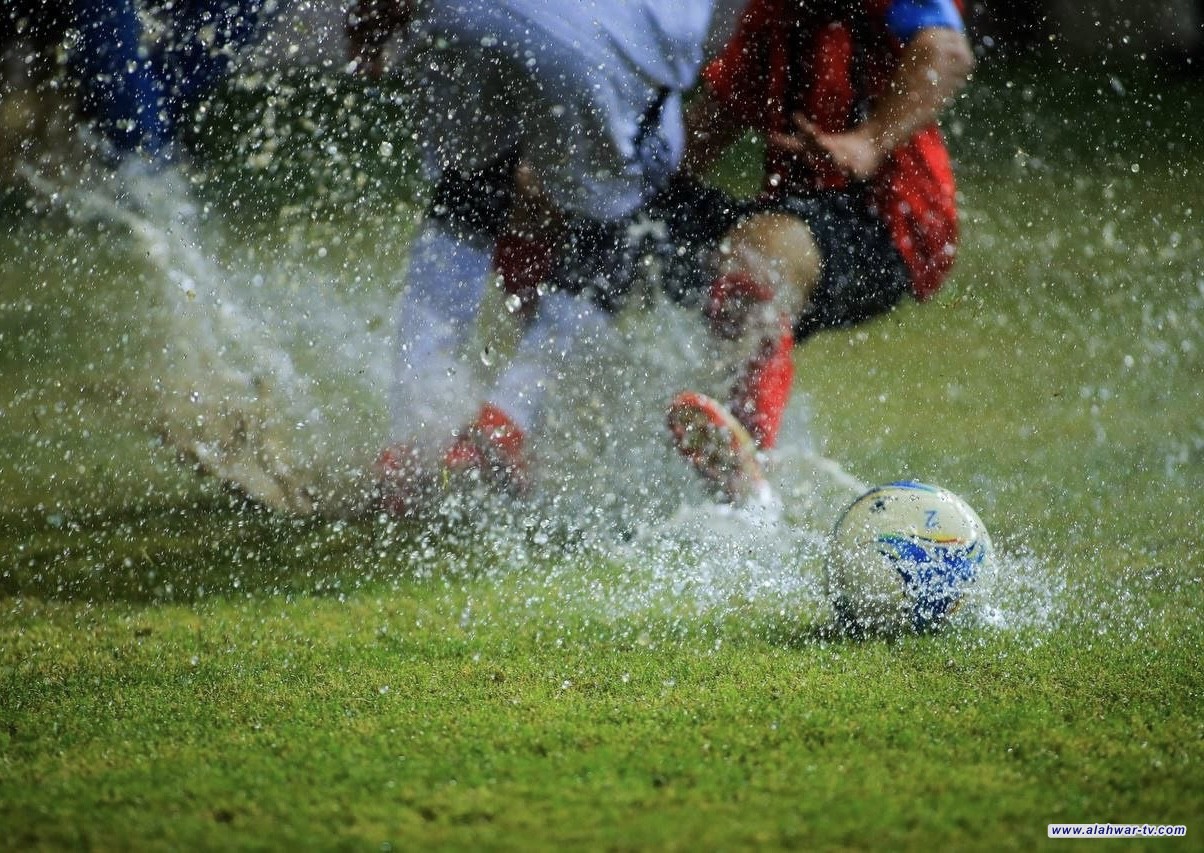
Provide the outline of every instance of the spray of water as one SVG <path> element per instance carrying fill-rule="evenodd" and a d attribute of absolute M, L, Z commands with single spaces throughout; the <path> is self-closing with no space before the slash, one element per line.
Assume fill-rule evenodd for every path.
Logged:
<path fill-rule="evenodd" d="M 449 536 L 494 556 L 490 566 L 526 566 L 520 578 L 506 577 L 506 618 L 546 613 L 547 600 L 615 626 L 705 621 L 775 615 L 795 625 L 819 624 L 830 618 L 822 580 L 826 535 L 843 506 L 867 487 L 813 448 L 806 398 L 797 394 L 787 414 L 782 446 L 767 463 L 775 497 L 739 510 L 716 504 L 695 476 L 668 448 L 663 422 L 666 401 L 685 387 L 722 394 L 721 357 L 691 310 L 654 298 L 623 315 L 610 339 L 558 379 L 535 452 L 537 498 L 518 506 L 475 495 L 449 497 L 431 531 L 382 538 L 385 546 L 405 549 L 410 571 L 434 560 Z M 27 179 L 74 216 L 119 224 L 154 293 L 149 304 L 131 307 L 144 313 L 146 360 L 131 381 L 154 402 L 150 426 L 188 462 L 279 512 L 340 517 L 370 513 L 371 463 L 389 437 L 387 396 L 392 346 L 389 336 L 392 295 L 382 288 L 346 293 L 303 263 L 273 263 L 236 240 L 195 201 L 180 173 L 125 171 L 116 180 L 77 180 L 67 191 L 28 171 Z M 1004 629 L 1048 626 L 1060 585 L 1035 558 L 1001 556 L 961 624 Z M 481 363 L 485 371 L 498 369 L 507 346 L 483 340 Z"/>
<path fill-rule="evenodd" d="M 386 438 L 387 336 L 369 331 L 388 310 L 387 296 L 349 301 L 327 282 L 299 265 L 278 266 L 244 251 L 202 213 L 183 174 L 170 170 L 150 171 L 125 167 L 112 180 L 84 174 L 69 191 L 54 191 L 46 181 L 30 171 L 26 178 L 61 203 L 73 217 L 103 220 L 123 226 L 129 242 L 128 253 L 154 287 L 147 303 L 129 307 L 142 315 L 146 355 L 141 374 L 133 378 L 139 393 L 155 399 L 151 427 L 187 461 L 276 510 L 297 513 L 345 513 L 363 506 L 366 465 Z"/>

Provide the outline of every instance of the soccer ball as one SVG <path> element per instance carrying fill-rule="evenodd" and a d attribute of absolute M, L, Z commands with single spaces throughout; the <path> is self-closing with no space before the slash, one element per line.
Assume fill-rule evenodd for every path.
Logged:
<path fill-rule="evenodd" d="M 906 480 L 874 488 L 854 501 L 838 520 L 830 540 L 826 566 L 827 593 L 842 625 L 858 631 L 889 632 L 904 629 L 927 630 L 939 627 L 961 604 L 968 587 L 972 585 L 993 553 L 987 530 L 973 509 L 957 495 L 939 487 Z"/>

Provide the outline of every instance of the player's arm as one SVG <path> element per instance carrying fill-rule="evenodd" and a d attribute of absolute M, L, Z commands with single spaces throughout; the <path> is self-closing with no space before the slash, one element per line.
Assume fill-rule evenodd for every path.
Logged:
<path fill-rule="evenodd" d="M 918 30 L 906 44 L 898 67 L 886 91 L 874 104 L 867 119 L 851 131 L 833 134 L 823 133 L 802 115 L 795 115 L 796 133 L 771 135 L 770 143 L 802 156 L 828 158 L 849 175 L 858 179 L 866 179 L 874 174 L 893 150 L 905 142 L 918 130 L 932 123 L 952 99 L 964 88 L 974 67 L 973 53 L 964 32 L 949 27 L 929 27 Z"/>
<path fill-rule="evenodd" d="M 856 131 L 874 145 L 881 159 L 906 141 L 918 130 L 932 123 L 967 83 L 975 63 L 971 47 L 964 33 L 945 28 L 922 29 L 906 45 L 899 67 L 887 91 L 875 104 L 869 117 Z"/>
<path fill-rule="evenodd" d="M 381 56 L 384 45 L 396 31 L 408 26 L 413 16 L 413 0 L 357 0 L 348 8 L 345 26 L 349 59 L 355 63 L 357 70 L 377 78 L 382 73 Z"/>

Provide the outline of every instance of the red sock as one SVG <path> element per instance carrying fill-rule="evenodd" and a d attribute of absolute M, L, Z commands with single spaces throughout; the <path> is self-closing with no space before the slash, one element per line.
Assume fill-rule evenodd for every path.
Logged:
<path fill-rule="evenodd" d="M 770 302 L 774 296 L 772 288 L 743 273 L 730 273 L 718 277 L 711 284 L 704 313 L 711 323 L 712 331 L 719 336 L 732 341 L 743 334 L 749 314 L 755 306 Z"/>
<path fill-rule="evenodd" d="M 498 239 L 495 249 L 493 263 L 495 269 L 502 277 L 504 289 L 508 295 L 518 296 L 520 301 L 517 313 L 524 319 L 530 319 L 538 303 L 538 285 L 549 279 L 554 259 L 554 247 L 536 238 L 515 232 L 507 232 Z"/>
<path fill-rule="evenodd" d="M 792 388 L 794 369 L 792 353 L 794 338 L 788 322 L 783 322 L 779 335 L 765 337 L 759 343 L 757 351 L 743 367 L 731 389 L 729 406 L 734 415 L 750 433 L 760 449 L 769 449 L 775 446 Z"/>
<path fill-rule="evenodd" d="M 743 366 L 730 391 L 729 408 L 751 434 L 761 449 L 769 449 L 775 445 L 792 386 L 794 368 L 792 354 L 794 340 L 789 318 L 783 313 L 764 331 L 753 354 Z M 751 332 L 747 327 L 754 310 L 773 301 L 774 292 L 771 287 L 744 273 L 733 273 L 718 277 L 711 286 L 704 312 L 710 321 L 714 333 L 731 341 Z"/>

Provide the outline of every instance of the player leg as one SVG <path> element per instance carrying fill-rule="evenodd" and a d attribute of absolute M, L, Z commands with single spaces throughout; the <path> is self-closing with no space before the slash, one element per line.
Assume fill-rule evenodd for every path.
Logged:
<path fill-rule="evenodd" d="M 484 386 L 477 373 L 477 355 L 471 352 L 495 254 L 496 238 L 508 221 L 517 156 L 509 152 L 487 168 L 467 175 L 451 170 L 445 171 L 437 184 L 419 235 L 412 246 L 406 284 L 398 303 L 396 327 L 396 361 L 392 396 L 396 441 L 378 459 L 378 470 L 390 508 L 402 515 L 413 514 L 402 506 L 427 503 L 441 468 L 450 465 L 459 470 L 484 461 L 466 456 L 463 439 L 472 437 L 474 447 L 500 436 L 491 414 L 481 425 Z"/>
<path fill-rule="evenodd" d="M 534 318 L 523 336 L 511 361 L 486 395 L 487 402 L 462 434 L 447 462 L 453 473 L 470 472 L 489 487 L 516 495 L 524 494 L 530 485 L 527 437 L 538 424 L 546 398 L 572 362 L 596 343 L 609 326 L 609 315 L 590 301 L 566 293 L 552 292 L 541 297 L 534 310 Z"/>
<path fill-rule="evenodd" d="M 718 275 L 710 288 L 704 309 L 714 335 L 734 343 L 738 367 L 727 397 L 728 408 L 752 436 L 760 450 L 774 448 L 793 382 L 793 322 L 811 302 L 821 275 L 822 263 L 818 245 L 807 222 L 787 213 L 767 212 L 747 218 L 731 232 L 719 260 Z"/>
<path fill-rule="evenodd" d="M 477 371 L 479 355 L 471 351 L 498 243 L 512 212 L 518 160 L 517 143 L 524 137 L 525 120 L 536 94 L 523 69 L 506 56 L 482 47 L 486 39 L 456 30 L 447 38 L 418 39 L 407 61 L 411 86 L 420 104 L 420 133 L 429 171 L 438 181 L 412 254 L 405 288 L 398 307 L 397 340 L 398 360 L 393 392 L 396 443 L 382 453 L 377 466 L 385 509 L 401 515 L 419 514 L 437 497 L 437 485 L 479 483 L 520 492 L 526 485 L 525 447 L 528 424 L 486 393 Z M 461 30 L 484 23 L 450 19 Z"/>
<path fill-rule="evenodd" d="M 177 0 L 172 9 L 174 39 L 159 58 L 168 91 L 168 100 L 164 107 L 174 125 L 179 129 L 190 121 L 200 103 L 214 94 L 229 74 L 234 65 L 236 53 L 257 40 L 263 28 L 265 0 Z"/>
<path fill-rule="evenodd" d="M 719 262 L 719 275 L 710 288 L 705 310 L 715 335 L 736 342 L 738 368 L 723 404 L 695 394 L 679 396 L 670 409 L 670 428 L 679 450 L 727 499 L 738 503 L 745 496 L 738 486 L 753 479 L 751 474 L 738 475 L 751 454 L 743 451 L 744 435 L 762 451 L 776 444 L 793 379 L 792 345 L 819 329 L 849 326 L 893 308 L 909 289 L 910 277 L 884 226 L 858 195 L 831 193 L 803 199 L 789 197 L 773 202 L 772 207 L 745 220 L 730 233 Z M 699 465 L 699 445 L 710 448 L 707 465 Z M 745 430 L 743 434 L 727 420 L 728 415 Z"/>
<path fill-rule="evenodd" d="M 81 82 L 82 107 L 85 114 L 92 118 L 120 156 L 139 149 L 150 157 L 158 156 L 170 140 L 171 132 L 162 112 L 165 95 L 162 81 L 152 61 L 141 53 L 143 29 L 136 4 L 131 0 L 72 0 L 71 9 L 80 40 L 70 59 Z"/>
<path fill-rule="evenodd" d="M 818 248 L 806 222 L 789 214 L 758 213 L 740 222 L 722 241 L 716 276 L 705 295 L 704 310 L 714 335 L 731 343 L 737 370 L 724 402 L 691 391 L 680 394 L 671 402 L 666 419 L 674 445 L 726 502 L 741 504 L 765 488 L 757 451 L 774 447 L 793 382 L 793 319 L 810 300 L 820 276 L 821 265 Z"/>

